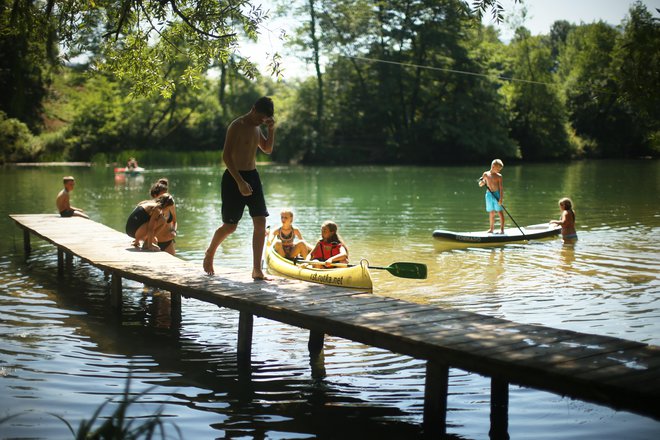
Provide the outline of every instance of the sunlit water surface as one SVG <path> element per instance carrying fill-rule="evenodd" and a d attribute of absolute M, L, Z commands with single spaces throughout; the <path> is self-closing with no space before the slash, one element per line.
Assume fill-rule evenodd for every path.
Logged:
<path fill-rule="evenodd" d="M 64 174 L 75 174 L 77 184 L 71 202 L 87 209 L 93 219 L 121 231 L 134 203 L 146 197 L 151 182 L 162 176 L 169 177 L 177 205 L 181 233 L 176 241 L 180 258 L 201 263 L 206 246 L 220 219 L 219 168 L 150 170 L 140 177 L 116 178 L 109 169 L 61 168 L 3 168 L 0 180 L 5 196 L 0 212 L 4 233 L 0 238 L 0 417 L 18 415 L 0 424 L 0 438 L 73 438 L 62 418 L 75 427 L 108 399 L 119 399 L 130 376 L 131 393 L 145 393 L 128 413 L 139 418 L 162 410 L 170 436 L 177 437 L 176 425 L 185 438 L 393 438 L 420 438 L 425 365 L 422 361 L 338 338 L 325 338 L 325 377 L 313 376 L 307 349 L 307 331 L 259 318 L 255 320 L 251 378 L 236 368 L 237 312 L 185 299 L 181 328 L 169 329 L 169 294 L 124 280 L 124 304 L 121 317 L 113 313 L 107 299 L 108 283 L 102 272 L 75 260 L 71 271 L 58 279 L 55 248 L 34 238 L 31 258 L 24 260 L 21 231 L 7 218 L 7 214 L 55 212 L 54 199 Z M 644 161 L 507 166 L 503 170 L 508 211 L 519 225 L 540 223 L 559 216 L 557 199 L 572 196 L 577 212 L 579 240 L 575 246 L 564 246 L 559 239 L 490 248 L 449 249 L 434 242 L 430 235 L 435 228 L 463 231 L 487 229 L 482 190 L 474 183 L 484 167 L 409 168 L 405 167 L 328 168 L 261 166 L 270 213 L 269 223 L 276 226 L 280 208 L 293 207 L 295 222 L 309 241 L 316 240 L 322 220 L 335 219 L 354 259 L 365 257 L 375 266 L 409 260 L 429 265 L 428 280 L 407 280 L 374 269 L 375 294 L 462 309 L 516 321 L 623 338 L 660 345 L 659 254 L 656 241 L 660 235 L 660 162 Z M 655 439 L 660 437 L 660 423 L 651 419 L 539 391 L 510 386 L 509 431 L 512 438 L 559 439 Z M 448 433 L 462 439 L 488 439 L 490 379 L 453 368 L 450 378 Z M 236 233 L 219 248 L 215 265 L 249 269 L 251 225 L 247 212 Z M 117 407 L 113 400 L 103 411 L 105 415 Z"/>

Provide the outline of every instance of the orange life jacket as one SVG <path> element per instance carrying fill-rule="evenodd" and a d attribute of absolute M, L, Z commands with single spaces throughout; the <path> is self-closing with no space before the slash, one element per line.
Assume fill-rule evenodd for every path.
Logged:
<path fill-rule="evenodd" d="M 316 260 L 323 261 L 331 257 L 339 254 L 340 252 L 341 243 L 334 242 L 332 243 L 327 243 L 322 240 L 320 240 L 315 247 L 311 255 L 311 258 Z"/>

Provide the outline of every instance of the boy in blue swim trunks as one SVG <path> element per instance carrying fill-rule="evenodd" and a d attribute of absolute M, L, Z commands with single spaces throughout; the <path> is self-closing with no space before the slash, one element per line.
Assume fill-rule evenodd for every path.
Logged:
<path fill-rule="evenodd" d="M 254 227 L 252 242 L 253 258 L 252 278 L 262 280 L 267 279 L 261 268 L 261 261 L 265 239 L 267 210 L 260 177 L 256 169 L 256 158 L 257 148 L 267 154 L 272 153 L 275 137 L 274 105 L 270 97 L 263 97 L 258 99 L 248 113 L 235 119 L 228 127 L 223 152 L 223 159 L 226 166 L 221 185 L 222 209 L 222 225 L 215 232 L 204 257 L 203 270 L 210 275 L 214 274 L 213 260 L 218 246 L 231 234 L 235 231 L 247 205 Z M 261 129 L 261 124 L 266 126 L 266 136 Z"/>
<path fill-rule="evenodd" d="M 486 210 L 489 214 L 489 219 L 490 225 L 488 233 L 494 233 L 495 213 L 498 214 L 500 222 L 500 233 L 504 233 L 504 214 L 502 205 L 503 203 L 503 179 L 501 173 L 503 167 L 503 163 L 499 158 L 492 161 L 490 170 L 483 173 L 479 181 L 479 187 L 488 186 L 485 195 Z"/>

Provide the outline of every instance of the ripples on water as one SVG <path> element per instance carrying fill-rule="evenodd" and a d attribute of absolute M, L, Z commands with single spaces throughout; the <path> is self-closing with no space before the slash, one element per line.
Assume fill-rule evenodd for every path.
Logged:
<path fill-rule="evenodd" d="M 138 416 L 158 411 L 185 431 L 185 438 L 309 438 L 323 433 L 352 438 L 375 433 L 381 438 L 417 438 L 420 434 L 425 367 L 424 362 L 338 338 L 326 338 L 324 379 L 312 377 L 320 371 L 311 367 L 307 350 L 307 332 L 264 319 L 255 319 L 252 377 L 250 381 L 237 370 L 235 348 L 237 313 L 196 301 L 185 301 L 181 332 L 169 331 L 168 295 L 126 280 L 124 314 L 120 322 L 111 314 L 106 297 L 107 282 L 98 270 L 74 263 L 74 273 L 58 284 L 51 276 L 57 265 L 51 249 L 38 248 L 27 267 L 17 259 L 2 259 L 2 274 L 13 274 L 10 280 L 2 279 L 2 346 L 0 358 L 4 396 L 3 412 L 22 415 L 4 424 L 3 435 L 43 438 L 70 438 L 62 422 L 47 414 L 58 414 L 71 422 L 90 417 L 94 409 L 108 398 L 120 398 L 130 371 L 132 392 L 147 392 L 129 413 Z M 658 425 L 643 418 L 512 385 L 510 395 L 510 433 L 533 434 L 538 438 L 649 438 Z M 460 434 L 461 438 L 487 438 L 489 407 L 489 380 L 460 370 L 451 370 L 448 423 L 450 432 Z M 482 295 L 469 299 L 449 301 L 455 306 L 496 315 L 507 315 L 508 305 Z M 542 308 L 533 303 L 519 304 L 512 300 L 514 312 Z M 493 250 L 481 250 L 475 258 L 493 258 Z M 502 258 L 500 249 L 494 251 L 495 258 Z M 589 315 L 595 313 L 591 302 Z M 451 259 L 452 252 L 441 257 Z"/>
<path fill-rule="evenodd" d="M 48 413 L 54 413 L 76 425 L 108 398 L 120 398 L 130 374 L 132 393 L 146 393 L 128 414 L 143 417 L 161 409 L 167 421 L 177 424 L 187 438 L 420 438 L 425 370 L 424 362 L 343 339 L 326 337 L 323 364 L 310 365 L 306 331 L 259 318 L 255 319 L 251 375 L 238 370 L 236 362 L 237 312 L 184 298 L 180 330 L 169 330 L 169 294 L 125 280 L 123 315 L 117 319 L 107 300 L 108 282 L 100 271 L 75 261 L 71 273 L 58 280 L 55 248 L 37 241 L 28 263 L 22 257 L 20 232 L 7 222 L 13 236 L 9 254 L 0 257 L 0 415 L 22 414 L 0 426 L 0 437 L 71 438 L 64 423 Z M 653 237 L 660 236 L 657 216 L 641 214 L 639 223 L 611 218 L 612 212 L 592 213 L 580 225 L 580 240 L 576 246 L 562 246 L 560 239 L 481 249 L 441 249 L 430 238 L 431 229 L 447 226 L 468 230 L 482 227 L 486 216 L 470 216 L 460 189 L 442 204 L 430 203 L 414 178 L 391 179 L 388 171 L 381 187 L 371 193 L 337 199 L 338 211 L 329 210 L 320 176 L 313 197 L 296 205 L 297 222 L 311 240 L 320 222 L 336 213 L 355 256 L 368 256 L 373 264 L 385 265 L 394 261 L 418 261 L 429 265 L 429 279 L 422 281 L 401 280 L 381 271 L 374 271 L 376 294 L 482 313 L 524 323 L 539 324 L 660 344 L 659 257 Z M 510 386 L 509 429 L 512 438 L 559 439 L 596 438 L 656 439 L 660 431 L 658 421 L 538 391 Z M 488 439 L 490 403 L 490 379 L 452 368 L 450 372 L 448 432 L 460 439 Z M 182 224 L 179 257 L 200 262 L 207 242 L 219 218 L 183 195 L 178 215 L 208 220 Z M 244 221 L 235 235 L 218 250 L 218 264 L 242 268 L 249 259 L 250 224 Z M 303 187 L 272 187 L 272 215 Z M 406 191 L 382 194 L 387 186 L 405 186 L 421 196 L 411 197 Z M 207 176 L 201 173 L 191 186 L 208 189 Z M 392 244 L 401 242 L 408 246 L 405 256 Z M 99 220 L 116 226 L 121 223 L 113 216 Z M 541 218 L 556 216 L 554 207 Z M 117 406 L 111 402 L 106 414 Z"/>

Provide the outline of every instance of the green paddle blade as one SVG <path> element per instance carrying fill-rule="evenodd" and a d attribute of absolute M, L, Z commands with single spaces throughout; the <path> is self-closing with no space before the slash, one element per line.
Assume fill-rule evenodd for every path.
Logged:
<path fill-rule="evenodd" d="M 427 267 L 425 264 L 408 262 L 396 262 L 387 267 L 381 267 L 369 266 L 370 268 L 387 270 L 389 272 L 393 275 L 398 277 L 416 279 L 427 279 Z"/>

